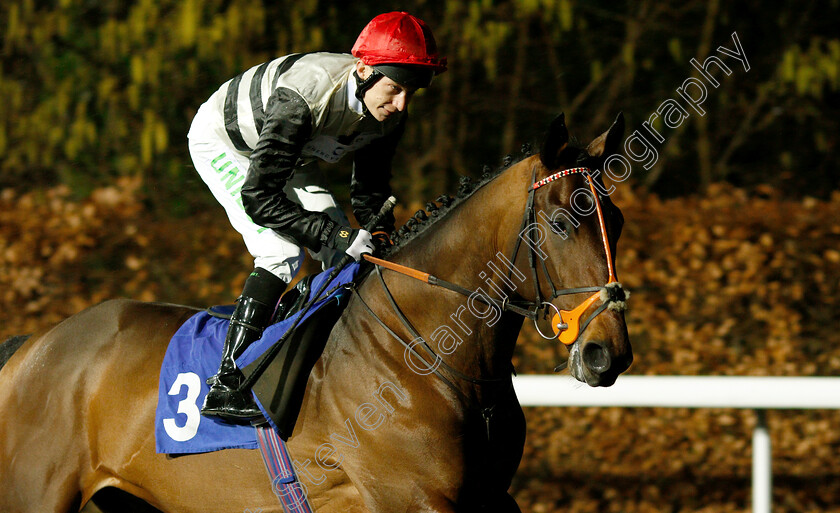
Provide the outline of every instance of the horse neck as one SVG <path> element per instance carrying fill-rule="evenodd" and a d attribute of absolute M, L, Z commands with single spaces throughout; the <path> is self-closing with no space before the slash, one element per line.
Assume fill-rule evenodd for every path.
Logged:
<path fill-rule="evenodd" d="M 478 190 L 396 255 L 396 262 L 425 272 L 468 289 L 498 299 L 501 291 L 511 293 L 501 276 L 508 272 L 507 260 L 511 257 L 527 200 L 527 187 L 533 164 L 526 160 L 510 168 Z M 454 292 L 406 278 L 393 278 L 400 283 L 391 289 L 397 302 L 423 337 L 447 364 L 473 377 L 502 377 L 508 372 L 522 318 L 510 315 Z M 444 347 L 453 343 L 459 344 L 453 352 L 439 351 L 442 343 Z"/>

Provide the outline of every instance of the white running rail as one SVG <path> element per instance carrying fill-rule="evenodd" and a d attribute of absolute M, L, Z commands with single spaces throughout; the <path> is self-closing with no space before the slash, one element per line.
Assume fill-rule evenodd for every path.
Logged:
<path fill-rule="evenodd" d="M 752 448 L 752 513 L 771 513 L 772 479 L 771 443 L 766 420 L 766 409 L 840 409 L 840 377 L 764 377 L 730 376 L 620 376 L 612 387 L 594 388 L 586 386 L 567 375 L 521 375 L 514 378 L 514 386 L 521 405 L 526 406 L 706 408 L 752 409 L 756 411 L 757 421 L 753 431 Z"/>

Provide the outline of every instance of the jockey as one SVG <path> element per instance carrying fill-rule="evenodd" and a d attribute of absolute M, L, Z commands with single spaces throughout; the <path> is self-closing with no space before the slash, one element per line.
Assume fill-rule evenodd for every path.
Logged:
<path fill-rule="evenodd" d="M 207 381 L 211 386 L 200 413 L 230 421 L 242 421 L 261 415 L 250 393 L 238 392 L 243 376 L 234 362 L 252 342 L 258 339 L 273 317 L 280 296 L 299 270 L 305 248 L 328 269 L 348 253 L 358 262 L 362 254 L 372 252 L 376 244 L 388 244 L 388 233 L 393 230 L 394 216 L 388 215 L 372 232 L 353 228 L 325 185 L 316 160 L 335 163 L 347 152 L 354 155 L 350 192 L 353 214 L 364 227 L 390 195 L 391 162 L 407 121 L 406 108 L 417 88 L 428 87 L 434 75 L 446 70 L 446 59 L 439 56 L 431 31 L 422 20 L 403 12 L 392 12 L 376 16 L 361 32 L 349 55 L 329 53 L 292 54 L 254 67 L 223 84 L 199 109 L 189 131 L 189 149 L 196 170 L 226 211 L 232 225 L 241 235 L 255 262 L 231 318 L 218 373 Z"/>

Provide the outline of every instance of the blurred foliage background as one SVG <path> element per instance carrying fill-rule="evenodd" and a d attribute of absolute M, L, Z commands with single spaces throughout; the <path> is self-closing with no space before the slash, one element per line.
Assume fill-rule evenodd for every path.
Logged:
<path fill-rule="evenodd" d="M 629 136 L 669 98 L 686 105 L 676 91 L 687 78 L 700 76 L 689 60 L 703 61 L 720 46 L 734 49 L 731 34 L 737 32 L 751 70 L 725 56 L 733 74 L 714 73 L 721 86 L 709 89 L 702 117 L 686 106 L 689 117 L 675 130 L 653 122 L 664 138 L 656 164 L 647 170 L 639 163 L 613 196 L 627 218 L 617 258 L 618 275 L 633 293 L 627 318 L 636 357 L 632 374 L 840 375 L 840 199 L 837 151 L 840 72 L 839 1 L 690 1 L 586 2 L 575 0 L 416 0 L 398 5 L 381 2 L 194 0 L 7 0 L 0 4 L 0 301 L 0 337 L 39 330 L 99 301 L 120 296 L 203 306 L 233 301 L 253 263 L 241 240 L 194 171 L 187 152 L 186 133 L 196 109 L 224 81 L 253 65 L 293 51 L 348 51 L 365 22 L 381 12 L 403 8 L 427 20 L 451 66 L 411 103 L 411 122 L 394 165 L 399 219 L 404 221 L 427 200 L 456 189 L 459 175 L 480 176 L 483 165 L 497 166 L 525 142 L 537 142 L 551 118 L 563 110 L 572 133 L 587 142 L 605 130 L 620 110 L 626 115 Z M 525 511 L 618 512 L 749 511 L 751 411 L 527 408 L 529 443 L 513 491 Z M 769 414 L 775 466 L 774 501 L 777 512 L 840 512 L 840 415 L 836 412 L 777 411 Z M 547 373 L 566 352 L 525 327 L 514 359 L 519 373 Z M 335 177 L 334 193 L 347 205 L 349 162 L 323 167 Z"/>
<path fill-rule="evenodd" d="M 692 57 L 702 62 L 720 46 L 733 48 L 731 33 L 737 31 L 752 69 L 747 72 L 731 58 L 732 76 L 717 74 L 722 86 L 710 89 L 702 117 L 695 114 L 674 131 L 655 124 L 665 138 L 656 167 L 633 175 L 634 183 L 668 196 L 690 193 L 721 180 L 745 187 L 768 182 L 790 193 L 825 195 L 837 186 L 838 92 L 840 85 L 840 40 L 836 34 L 839 1 L 787 1 L 770 5 L 760 1 L 588 2 L 569 0 L 429 0 L 390 5 L 379 1 L 329 2 L 319 1 L 169 0 L 7 0 L 1 7 L 0 93 L 5 101 L 0 113 L 0 187 L 32 188 L 63 183 L 80 197 L 123 176 L 140 176 L 149 201 L 165 215 L 187 215 L 211 199 L 192 169 L 184 138 L 195 111 L 222 83 L 248 67 L 291 52 L 320 51 L 348 52 L 364 24 L 381 11 L 403 8 L 428 21 L 451 67 L 411 105 L 412 120 L 398 157 L 395 185 L 403 202 L 420 201 L 449 188 L 459 175 L 474 175 L 537 134 L 561 110 L 573 131 L 587 141 L 604 130 L 620 110 L 627 116 L 629 132 L 640 127 L 664 100 L 677 97 L 676 89 L 697 71 L 688 63 Z M 347 161 L 334 172 L 347 174 Z"/>

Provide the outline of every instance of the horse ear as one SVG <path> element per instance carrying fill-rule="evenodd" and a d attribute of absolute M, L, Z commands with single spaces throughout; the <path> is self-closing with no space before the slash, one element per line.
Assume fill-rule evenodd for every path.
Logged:
<path fill-rule="evenodd" d="M 589 155 L 593 157 L 597 157 L 606 158 L 617 152 L 623 138 L 623 134 L 625 126 L 624 115 L 620 112 L 611 127 L 605 132 L 595 139 L 587 146 L 586 150 Z"/>
<path fill-rule="evenodd" d="M 541 148 L 540 155 L 540 160 L 547 169 L 553 169 L 558 167 L 558 159 L 560 152 L 568 142 L 569 138 L 568 130 L 565 124 L 565 118 L 564 113 L 560 113 L 551 123 Z"/>

